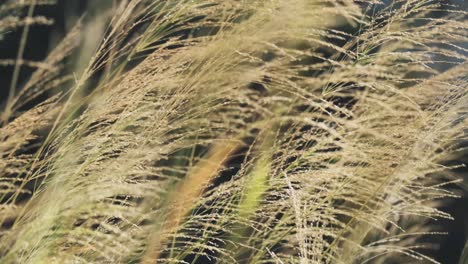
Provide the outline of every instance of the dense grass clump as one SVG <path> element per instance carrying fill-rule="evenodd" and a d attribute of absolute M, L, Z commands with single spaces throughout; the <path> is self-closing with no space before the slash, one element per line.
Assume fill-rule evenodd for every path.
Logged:
<path fill-rule="evenodd" d="M 353 1 L 349 0 L 158 0 L 96 1 L 44 61 L 35 63 L 22 57 L 30 26 L 53 23 L 47 18 L 34 15 L 34 8 L 52 1 L 9 1 L 0 6 L 0 33 L 15 29 L 23 32 L 17 58 L 0 60 L 0 65 L 14 67 L 9 95 L 2 107 L 0 134 L 0 258 L 2 263 L 412 263 L 439 263 L 433 257 L 438 244 L 433 238 L 445 234 L 436 220 L 453 218 L 440 207 L 460 194 L 451 187 L 463 179 L 454 171 L 464 164 L 451 162 L 466 154 L 468 102 L 467 55 L 468 26 L 466 12 L 438 0 Z M 38 68 L 25 83 L 18 81 L 22 67 Z"/>

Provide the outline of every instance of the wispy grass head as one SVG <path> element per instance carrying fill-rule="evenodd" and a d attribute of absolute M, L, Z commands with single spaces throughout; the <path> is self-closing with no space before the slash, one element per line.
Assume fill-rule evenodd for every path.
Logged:
<path fill-rule="evenodd" d="M 432 220 L 452 217 L 438 209 L 441 198 L 457 196 L 444 186 L 460 180 L 447 173 L 453 166 L 444 166 L 445 162 L 461 150 L 459 142 L 466 139 L 468 92 L 465 42 L 468 36 L 465 13 L 439 1 L 363 1 L 295 0 L 246 1 L 186 0 L 153 1 L 132 0 L 119 2 L 110 9 L 114 17 L 98 21 L 103 34 L 100 44 L 86 60 L 78 60 L 74 74 L 67 76 L 60 71 L 60 63 L 72 52 L 76 38 L 87 34 L 97 20 L 78 25 L 54 51 L 20 91 L 13 89 L 7 102 L 0 135 L 1 224 L 0 255 L 5 263 L 348 263 L 438 262 L 429 257 L 421 237 L 439 234 Z M 28 101 L 41 103 L 27 111 L 20 107 Z M 37 94 L 56 94 L 45 101 L 36 98 Z"/>

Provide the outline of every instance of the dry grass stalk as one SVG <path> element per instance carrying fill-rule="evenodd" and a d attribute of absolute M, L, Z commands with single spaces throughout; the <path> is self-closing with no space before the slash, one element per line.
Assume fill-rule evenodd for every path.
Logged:
<path fill-rule="evenodd" d="M 413 245 L 422 236 L 439 234 L 432 229 L 430 219 L 452 217 L 438 209 L 441 197 L 456 197 L 444 186 L 459 180 L 448 176 L 444 161 L 463 151 L 458 142 L 466 139 L 468 89 L 466 75 L 467 50 L 460 43 L 468 39 L 465 12 L 453 10 L 436 0 L 393 1 L 391 6 L 379 1 L 292 0 L 250 1 L 182 0 L 154 1 L 128 0 L 119 3 L 98 48 L 89 59 L 76 63 L 75 81 L 62 93 L 24 113 L 20 109 L 70 80 L 59 65 L 72 51 L 74 40 L 82 33 L 78 26 L 49 57 L 20 92 L 11 93 L 4 115 L 0 137 L 0 166 L 2 223 L 9 223 L 0 236 L 0 255 L 5 263 L 204 263 L 387 263 L 393 261 L 436 262 Z M 29 60 L 18 56 L 15 68 Z M 238 142 L 220 140 L 238 137 Z"/>

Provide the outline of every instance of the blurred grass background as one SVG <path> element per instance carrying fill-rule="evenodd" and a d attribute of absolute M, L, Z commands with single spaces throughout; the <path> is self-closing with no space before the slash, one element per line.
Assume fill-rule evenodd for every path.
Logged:
<path fill-rule="evenodd" d="M 40 61 L 44 59 L 52 48 L 64 37 L 66 33 L 75 23 L 82 16 L 85 20 L 99 15 L 99 11 L 105 1 L 71 0 L 58 0 L 56 5 L 52 5 L 36 6 L 34 14 L 54 19 L 54 26 L 48 26 L 36 25 L 31 27 L 24 54 L 24 58 L 35 61 Z M 451 214 L 455 219 L 454 221 L 442 220 L 439 223 L 443 228 L 442 232 L 448 232 L 448 236 L 439 236 L 431 239 L 438 239 L 441 246 L 434 257 L 438 261 L 445 263 L 457 263 L 460 257 L 465 242 L 468 238 L 468 190 L 465 180 L 464 187 L 452 185 L 447 188 L 458 188 L 463 197 L 445 204 L 442 210 Z M 17 52 L 21 36 L 22 30 L 7 32 L 1 36 L 0 47 L 0 59 L 14 58 Z M 0 103 L 1 107 L 8 95 L 8 88 L 12 78 L 13 70 L 13 66 L 0 66 Z M 18 84 L 18 88 L 26 81 L 34 69 L 26 67 L 21 67 Z M 447 2 L 458 5 L 461 10 L 468 11 L 468 1 L 462 0 L 452 0 Z M 468 168 L 460 168 L 453 171 L 462 175 L 467 179 L 468 172 Z M 464 163 L 468 163 L 468 157 L 464 156 L 461 160 L 453 160 L 450 165 Z M 76 57 L 67 62 L 73 64 L 79 63 Z M 463 46 L 468 47 L 467 43 Z M 464 145 L 468 146 L 466 141 Z"/>

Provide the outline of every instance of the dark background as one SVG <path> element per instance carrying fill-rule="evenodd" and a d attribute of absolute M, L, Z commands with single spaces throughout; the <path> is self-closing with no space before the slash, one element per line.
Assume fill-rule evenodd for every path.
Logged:
<path fill-rule="evenodd" d="M 54 26 L 42 26 L 44 25 L 31 26 L 23 57 L 26 59 L 34 61 L 40 61 L 44 60 L 49 52 L 75 23 L 81 16 L 86 15 L 85 12 L 88 0 L 58 0 L 56 5 L 36 6 L 34 15 L 40 15 L 54 20 Z M 12 59 L 16 58 L 18 50 L 19 42 L 22 33 L 22 29 L 17 30 L 4 33 L 0 41 L 0 59 Z M 4 67 L 0 66 L 0 105 L 2 105 L 8 96 L 9 88 L 13 72 L 13 67 Z M 19 81 L 17 87 L 21 87 L 31 74 L 34 69 L 27 67 L 21 67 Z M 0 0 L 1 5 L 5 0 Z"/>

